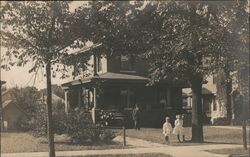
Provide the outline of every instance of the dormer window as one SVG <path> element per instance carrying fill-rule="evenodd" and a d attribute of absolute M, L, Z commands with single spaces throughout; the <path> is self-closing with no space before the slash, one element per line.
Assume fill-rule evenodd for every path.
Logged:
<path fill-rule="evenodd" d="M 121 70 L 130 71 L 134 70 L 134 59 L 132 55 L 126 54 L 128 55 L 121 55 Z"/>

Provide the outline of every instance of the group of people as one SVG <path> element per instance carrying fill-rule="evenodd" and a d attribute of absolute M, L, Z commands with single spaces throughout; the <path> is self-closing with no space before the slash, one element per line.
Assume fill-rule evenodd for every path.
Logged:
<path fill-rule="evenodd" d="M 165 118 L 166 121 L 165 122 L 163 125 L 163 135 L 165 136 L 165 140 L 168 144 L 169 142 L 169 137 L 172 133 L 177 136 L 178 142 L 181 142 L 181 138 L 182 136 L 182 141 L 185 142 L 185 135 L 183 125 L 183 120 L 184 116 L 182 115 L 176 115 L 175 125 L 174 130 L 171 123 L 170 122 L 170 118 L 168 117 Z"/>
<path fill-rule="evenodd" d="M 170 118 L 168 117 L 165 118 L 166 121 L 165 122 L 163 125 L 163 134 L 167 143 L 169 143 L 169 136 L 172 134 L 176 135 L 179 142 L 185 142 L 185 135 L 183 125 L 183 121 L 184 115 L 176 115 L 175 126 L 173 129 L 171 122 L 170 124 Z M 134 110 L 133 108 L 132 117 L 134 121 L 134 127 L 136 130 L 140 130 L 139 117 L 140 119 L 140 110 L 138 105 L 136 103 Z M 181 140 L 181 136 L 182 137 L 182 141 Z"/>

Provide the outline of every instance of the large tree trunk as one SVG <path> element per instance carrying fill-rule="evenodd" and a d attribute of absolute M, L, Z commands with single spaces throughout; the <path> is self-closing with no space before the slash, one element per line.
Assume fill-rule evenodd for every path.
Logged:
<path fill-rule="evenodd" d="M 202 121 L 203 117 L 202 110 L 202 78 L 200 77 L 196 77 L 191 80 L 192 97 L 192 137 L 191 141 L 194 142 L 203 142 L 203 126 Z"/>
<path fill-rule="evenodd" d="M 52 89 L 51 84 L 51 64 L 49 61 L 46 65 L 46 70 L 47 86 L 47 115 L 48 113 L 47 118 L 47 129 L 48 137 L 49 153 L 49 157 L 55 157 L 55 153 L 54 140 L 53 123 L 52 122 L 52 94 L 51 87 Z"/>

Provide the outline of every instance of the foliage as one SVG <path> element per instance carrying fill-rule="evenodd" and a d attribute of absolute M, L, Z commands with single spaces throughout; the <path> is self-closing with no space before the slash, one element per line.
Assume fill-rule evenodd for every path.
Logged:
<path fill-rule="evenodd" d="M 47 135 L 47 121 L 46 110 L 45 105 L 40 105 L 36 107 L 34 118 L 33 116 L 29 121 L 23 122 L 23 128 L 29 131 L 31 131 L 32 134 L 36 137 L 43 137 Z"/>
<path fill-rule="evenodd" d="M 18 106 L 27 114 L 28 118 L 31 118 L 36 115 L 35 114 L 36 106 L 39 105 L 39 100 L 41 97 L 41 95 L 38 90 L 34 87 L 30 87 L 20 88 L 16 87 L 14 88 L 9 89 L 10 97 L 13 102 Z"/>
<path fill-rule="evenodd" d="M 123 2 L 106 1 L 102 2 L 93 2 L 88 6 L 92 9 L 88 18 L 90 19 L 91 35 L 90 39 L 95 43 L 103 43 L 103 47 L 104 51 L 107 56 L 118 56 L 122 53 L 128 53 L 137 54 L 136 57 L 145 57 L 150 62 L 150 75 L 152 84 L 164 79 L 171 81 L 185 81 L 189 83 L 193 91 L 193 115 L 194 128 L 193 136 L 197 137 L 196 141 L 203 141 L 201 136 L 202 132 L 201 108 L 201 87 L 205 77 L 214 73 L 220 68 L 228 64 L 232 64 L 239 61 L 239 56 L 247 58 L 246 47 L 248 39 L 242 34 L 247 34 L 248 30 L 248 22 L 246 9 L 247 5 L 247 1 L 216 2 L 194 1 L 196 2 L 170 1 L 154 1 L 145 3 L 135 2 L 133 5 L 128 2 Z M 76 11 L 76 16 L 81 17 L 81 9 Z"/>
<path fill-rule="evenodd" d="M 112 120 L 114 120 L 114 118 L 115 118 L 113 113 L 111 112 L 106 111 L 102 110 L 99 112 L 100 122 L 99 121 L 100 125 L 105 126 L 109 126 L 107 125 L 111 124 Z"/>
<path fill-rule="evenodd" d="M 40 68 L 43 69 L 45 66 L 47 82 L 47 94 L 48 132 L 50 151 L 49 157 L 55 157 L 54 140 L 54 136 L 52 128 L 52 106 L 51 95 L 52 97 L 51 88 L 51 70 L 54 78 L 57 72 L 61 72 L 61 78 L 68 77 L 66 65 L 62 64 L 57 64 L 68 60 L 72 62 L 74 61 L 68 59 L 69 55 L 67 53 L 68 49 L 65 48 L 71 46 L 75 47 L 81 46 L 77 40 L 80 36 L 79 35 L 75 26 L 76 20 L 73 15 L 69 10 L 69 1 L 49 1 L 45 2 L 39 1 L 11 1 L 9 2 L 5 2 L 5 5 L 1 5 L 1 19 L 3 19 L 1 24 L 1 42 L 2 46 L 7 48 L 7 51 L 1 61 L 1 68 L 10 69 L 11 66 L 23 66 L 30 62 L 34 63 L 29 72 L 37 73 Z M 83 65 L 85 64 L 83 57 L 81 57 Z"/>
<path fill-rule="evenodd" d="M 114 137 L 114 135 L 111 131 L 107 130 L 101 125 L 94 125 L 91 119 L 90 113 L 87 111 L 79 109 L 77 109 L 75 110 L 70 112 L 67 119 L 67 134 L 71 137 L 73 142 L 76 143 L 96 142 L 101 141 L 107 142 L 111 141 Z"/>
<path fill-rule="evenodd" d="M 73 143 L 84 144 L 82 143 L 91 142 L 89 143 L 96 142 L 110 142 L 114 137 L 114 133 L 111 131 L 105 129 L 105 126 L 101 125 L 94 125 L 93 123 L 89 112 L 84 110 L 79 109 L 75 109 L 77 110 L 71 111 L 66 115 L 64 111 L 59 111 L 53 112 L 53 127 L 54 133 L 61 135 L 62 134 L 68 134 L 71 139 Z M 47 135 L 47 127 L 46 118 L 47 120 L 45 106 L 39 106 L 36 111 L 36 116 L 32 120 L 27 123 L 26 124 L 25 128 L 30 129 L 33 134 L 36 137 L 46 137 Z"/>
<path fill-rule="evenodd" d="M 35 137 L 46 137 L 47 135 L 47 119 L 46 108 L 45 104 L 41 104 L 37 106 L 36 106 L 35 110 L 34 115 L 30 120 L 26 121 L 22 121 L 22 128 L 26 130 L 31 132 Z M 54 133 L 59 134 L 59 135 L 64 133 L 66 128 L 65 125 L 66 125 L 65 122 L 66 116 L 63 110 L 58 110 L 54 112 L 53 113 L 53 129 Z"/>
<path fill-rule="evenodd" d="M 3 61 L 2 68 L 8 69 L 13 65 L 22 66 L 29 62 L 34 62 L 33 66 L 28 72 L 38 72 L 38 69 L 45 67 L 45 63 L 49 61 L 55 66 L 50 69 L 53 71 L 53 76 L 61 72 L 63 78 L 67 76 L 67 66 L 56 63 L 61 63 L 71 56 L 67 54 L 68 50 L 65 48 L 70 46 L 74 48 L 81 46 L 77 40 L 80 37 L 77 31 L 77 27 L 75 27 L 76 21 L 73 15 L 69 10 L 69 2 L 37 2 L 33 1 L 27 2 L 15 1 L 17 2 L 6 2 L 5 5 L 1 5 L 2 9 L 1 16 L 3 17 L 1 39 L 2 37 L 2 46 L 6 47 L 7 51 L 2 60 Z"/>

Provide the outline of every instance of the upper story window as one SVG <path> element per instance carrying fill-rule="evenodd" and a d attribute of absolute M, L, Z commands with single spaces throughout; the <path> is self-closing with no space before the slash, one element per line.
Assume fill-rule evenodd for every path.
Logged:
<path fill-rule="evenodd" d="M 102 65 L 101 56 L 97 56 L 97 72 L 103 71 L 102 70 Z"/>
<path fill-rule="evenodd" d="M 121 55 L 121 70 L 131 71 L 134 70 L 134 57 L 131 55 Z"/>

